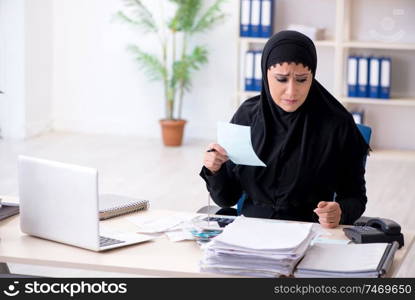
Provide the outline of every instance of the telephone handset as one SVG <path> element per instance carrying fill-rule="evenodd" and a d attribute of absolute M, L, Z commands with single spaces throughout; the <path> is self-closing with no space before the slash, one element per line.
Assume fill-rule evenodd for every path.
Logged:
<path fill-rule="evenodd" d="M 362 217 L 356 220 L 353 227 L 345 228 L 343 230 L 346 236 L 356 243 L 374 243 L 387 242 L 387 243 L 395 241 L 399 242 L 399 249 L 404 245 L 404 240 L 400 225 L 394 221 L 389 219 L 379 218 Z"/>

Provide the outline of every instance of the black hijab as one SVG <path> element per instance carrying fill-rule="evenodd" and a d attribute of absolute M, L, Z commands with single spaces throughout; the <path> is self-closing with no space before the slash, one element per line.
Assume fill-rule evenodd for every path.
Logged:
<path fill-rule="evenodd" d="M 258 167 L 235 165 L 233 171 L 239 179 L 251 202 L 259 206 L 272 207 L 278 217 L 290 219 L 310 220 L 312 213 L 318 202 L 329 199 L 336 192 L 338 173 L 342 165 L 365 156 L 368 150 L 368 146 L 362 137 L 349 113 L 315 78 L 317 62 L 316 50 L 312 40 L 297 31 L 281 31 L 270 38 L 263 49 L 261 65 L 262 73 L 262 87 L 261 94 L 245 101 L 232 118 L 231 123 L 251 126 L 251 135 L 254 151 L 268 167 Z M 294 112 L 285 112 L 272 99 L 268 85 L 267 71 L 270 66 L 283 62 L 302 64 L 312 71 L 312 83 L 305 102 Z M 321 193 L 317 198 L 312 196 Z"/>

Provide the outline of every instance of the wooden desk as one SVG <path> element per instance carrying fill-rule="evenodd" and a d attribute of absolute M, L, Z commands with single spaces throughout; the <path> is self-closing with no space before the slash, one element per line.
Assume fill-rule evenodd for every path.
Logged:
<path fill-rule="evenodd" d="M 177 277 L 227 277 L 227 275 L 203 273 L 199 272 L 199 262 L 202 252 L 195 241 L 170 242 L 165 236 L 151 241 L 99 253 L 26 235 L 20 231 L 19 215 L 0 221 L 0 262 L 5 262 L 71 268 L 126 273 L 126 277 L 130 274 L 138 274 L 146 276 Z M 399 270 L 401 264 L 413 242 L 414 234 L 405 233 L 405 247 L 397 251 L 389 276 L 395 276 Z M 137 228 L 123 216 L 101 222 L 104 224 L 123 231 L 134 232 Z M 177 213 L 173 211 L 150 210 L 143 212 L 139 212 L 134 215 L 161 217 Z M 325 229 L 332 234 L 326 238 L 346 239 L 340 227 L 335 229 Z"/>

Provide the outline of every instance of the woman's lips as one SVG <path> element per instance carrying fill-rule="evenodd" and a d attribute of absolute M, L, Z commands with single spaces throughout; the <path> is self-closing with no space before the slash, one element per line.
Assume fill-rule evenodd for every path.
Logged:
<path fill-rule="evenodd" d="M 298 100 L 294 99 L 282 99 L 283 102 L 287 104 L 293 105 L 293 104 L 297 103 Z"/>

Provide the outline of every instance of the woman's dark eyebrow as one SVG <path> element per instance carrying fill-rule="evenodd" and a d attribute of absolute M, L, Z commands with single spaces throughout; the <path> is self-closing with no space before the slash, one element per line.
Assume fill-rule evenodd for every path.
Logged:
<path fill-rule="evenodd" d="M 295 74 L 295 76 L 299 77 L 302 76 L 306 76 L 310 74 L 308 73 L 304 73 L 300 74 Z M 278 73 L 275 75 L 280 76 L 287 76 L 290 74 L 286 74 Z"/>

